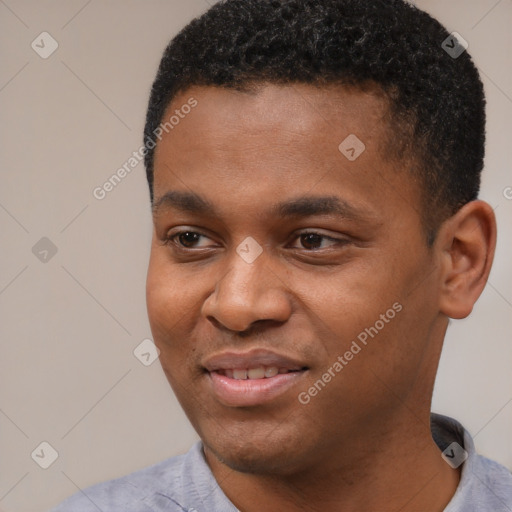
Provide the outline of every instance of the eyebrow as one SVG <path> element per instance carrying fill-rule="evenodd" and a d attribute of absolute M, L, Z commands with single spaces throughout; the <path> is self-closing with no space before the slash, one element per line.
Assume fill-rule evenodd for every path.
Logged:
<path fill-rule="evenodd" d="M 349 219 L 357 219 L 365 217 L 362 211 L 356 208 L 340 198 L 336 196 L 305 196 L 279 203 L 272 208 L 274 214 L 281 217 L 296 218 L 300 218 L 318 215 L 333 215 Z"/>
<path fill-rule="evenodd" d="M 333 215 L 353 220 L 369 217 L 367 213 L 355 207 L 338 197 L 332 196 L 303 196 L 278 203 L 272 206 L 271 213 L 275 216 L 286 218 L 303 218 L 318 215 Z M 174 209 L 186 212 L 211 216 L 218 216 L 218 212 L 212 203 L 203 197 L 193 192 L 173 191 L 168 191 L 164 195 L 157 199 L 152 207 L 153 214 L 156 215 L 162 210 Z"/>
<path fill-rule="evenodd" d="M 152 207 L 152 211 L 154 215 L 158 214 L 160 210 L 175 209 L 186 212 L 215 216 L 217 211 L 211 202 L 197 194 L 192 192 L 173 191 L 169 191 L 155 201 Z"/>

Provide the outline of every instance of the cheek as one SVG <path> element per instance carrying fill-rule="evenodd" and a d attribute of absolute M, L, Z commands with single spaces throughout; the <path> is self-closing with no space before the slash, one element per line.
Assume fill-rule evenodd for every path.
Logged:
<path fill-rule="evenodd" d="M 184 293 L 185 284 L 179 278 L 177 272 L 172 272 L 172 268 L 162 255 L 156 254 L 153 249 L 149 265 L 146 284 L 146 301 L 149 320 L 155 341 L 158 346 L 168 343 L 176 335 L 176 331 L 180 326 L 180 321 L 191 308 L 190 299 L 188 300 Z"/>
<path fill-rule="evenodd" d="M 149 267 L 146 285 L 146 299 L 149 319 L 152 327 L 169 325 L 174 315 L 174 310 L 179 303 L 176 299 L 177 291 L 177 287 L 173 286 L 171 281 L 168 277 L 153 260 L 153 257 Z"/>
<path fill-rule="evenodd" d="M 191 309 L 189 304 L 183 299 L 180 287 L 168 272 L 167 265 L 163 266 L 158 265 L 157 259 L 152 256 L 148 271 L 146 287 L 146 297 L 148 316 L 154 342 L 160 352 L 160 363 L 165 374 L 175 393 L 179 397 L 182 384 L 187 378 L 187 371 L 191 354 L 185 342 L 184 331 L 186 327 L 187 312 Z"/>
<path fill-rule="evenodd" d="M 360 263 L 351 266 L 334 278 L 330 276 L 326 279 L 316 279 L 314 287 L 306 288 L 301 284 L 300 294 L 305 298 L 304 303 L 311 312 L 308 316 L 322 346 L 324 367 L 318 368 L 312 380 L 318 379 L 319 375 L 334 364 L 339 356 L 343 358 L 342 378 L 334 379 L 333 390 L 339 386 L 359 401 L 370 400 L 368 393 L 370 387 L 381 400 L 379 388 L 385 381 L 392 389 L 400 388 L 404 381 L 410 382 L 416 373 L 429 339 L 429 330 L 434 311 L 427 308 L 426 304 L 436 303 L 426 282 L 411 293 L 411 284 L 418 280 L 419 268 L 423 267 L 422 261 L 417 264 L 410 258 L 407 266 L 391 257 L 387 259 L 377 254 L 373 265 Z M 296 281 L 304 283 L 304 279 Z"/>
<path fill-rule="evenodd" d="M 191 347 L 191 338 L 199 338 L 198 327 L 200 323 L 201 306 L 208 292 L 207 279 L 202 279 L 195 271 L 192 275 L 181 267 L 170 262 L 164 248 L 155 248 L 152 252 L 148 270 L 146 286 L 146 300 L 149 321 L 154 341 L 161 353 L 161 360 L 164 368 L 169 366 L 185 368 L 189 366 L 194 357 L 195 347 Z"/>
<path fill-rule="evenodd" d="M 169 254 L 167 248 L 153 245 L 149 262 L 146 285 L 146 296 L 148 311 L 149 315 L 157 322 L 164 322 L 176 316 L 178 312 L 190 308 L 190 304 L 194 299 L 194 281 L 188 278 L 184 268 L 170 261 Z"/>
<path fill-rule="evenodd" d="M 329 338 L 335 337 L 341 344 L 333 348 L 342 350 L 343 343 L 353 339 L 364 329 L 374 325 L 387 310 L 391 308 L 399 295 L 394 283 L 390 279 L 385 279 L 386 273 L 376 271 L 375 267 L 367 268 L 362 264 L 355 264 L 342 270 L 336 275 L 327 275 L 320 278 L 315 278 L 310 286 L 304 286 L 312 281 L 300 276 L 295 280 L 295 288 L 306 311 L 310 312 L 309 317 L 321 332 L 325 331 Z"/>

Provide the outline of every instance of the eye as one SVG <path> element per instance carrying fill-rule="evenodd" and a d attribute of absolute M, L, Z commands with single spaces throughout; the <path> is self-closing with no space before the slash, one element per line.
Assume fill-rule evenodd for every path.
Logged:
<path fill-rule="evenodd" d="M 206 247 L 206 244 L 198 245 L 201 239 L 208 240 L 208 237 L 197 232 L 186 230 L 188 231 L 184 231 L 178 232 L 168 236 L 165 243 L 173 243 L 177 245 L 182 248 L 188 249 L 192 249 L 198 247 Z"/>
<path fill-rule="evenodd" d="M 333 246 L 346 244 L 348 240 L 334 238 L 318 232 L 305 232 L 298 234 L 295 238 L 295 244 L 291 247 L 299 249 L 304 249 L 310 252 L 328 248 Z M 184 230 L 167 235 L 165 241 L 167 245 L 172 244 L 179 249 L 191 250 L 211 247 L 211 239 L 201 233 L 190 230 Z"/>
<path fill-rule="evenodd" d="M 332 238 L 317 232 L 307 232 L 297 235 L 297 241 L 299 241 L 303 248 L 312 251 L 322 249 L 336 245 L 341 245 L 346 242 L 345 240 Z"/>

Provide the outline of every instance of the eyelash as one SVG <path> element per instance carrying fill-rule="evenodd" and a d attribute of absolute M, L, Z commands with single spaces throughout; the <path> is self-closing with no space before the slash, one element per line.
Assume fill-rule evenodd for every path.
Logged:
<path fill-rule="evenodd" d="M 178 250 L 188 252 L 197 250 L 197 248 L 189 248 L 185 247 L 179 243 L 178 238 L 182 235 L 187 233 L 201 236 L 202 237 L 209 238 L 208 236 L 202 233 L 197 231 L 187 230 L 183 230 L 166 237 L 164 240 L 164 244 L 168 246 L 174 245 Z M 346 239 L 340 239 L 328 236 L 318 232 L 314 231 L 306 231 L 299 233 L 295 236 L 294 241 L 305 235 L 316 235 L 322 239 L 322 241 L 326 240 L 340 246 L 346 245 L 349 241 Z M 308 252 L 317 252 L 323 249 L 310 249 L 302 248 Z"/>

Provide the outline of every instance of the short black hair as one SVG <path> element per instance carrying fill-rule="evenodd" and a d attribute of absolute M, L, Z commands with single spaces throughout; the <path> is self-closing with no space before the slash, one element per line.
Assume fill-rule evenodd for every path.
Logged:
<path fill-rule="evenodd" d="M 466 203 L 477 198 L 480 186 L 480 175 L 483 165 L 485 138 L 485 96 L 478 72 L 466 50 L 459 55 L 448 52 L 450 47 L 462 48 L 450 34 L 436 19 L 403 0 L 226 0 L 217 3 L 204 14 L 190 22 L 169 44 L 165 50 L 151 91 L 144 133 L 146 173 L 153 202 L 153 185 L 155 134 L 172 99 L 192 86 L 211 86 L 248 90 L 258 84 L 310 84 L 319 86 L 337 84 L 365 87 L 372 83 L 387 96 L 390 114 L 390 136 L 394 138 L 395 156 L 407 156 L 412 159 L 422 187 L 421 211 L 430 245 L 440 223 Z"/>

